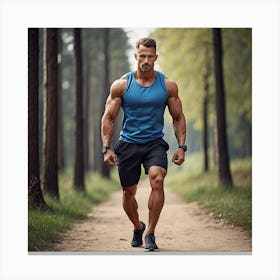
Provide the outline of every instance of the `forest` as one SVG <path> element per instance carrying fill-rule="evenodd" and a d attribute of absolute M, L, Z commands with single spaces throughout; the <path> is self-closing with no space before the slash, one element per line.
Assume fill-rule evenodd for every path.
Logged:
<path fill-rule="evenodd" d="M 69 169 L 73 175 L 72 188 L 79 191 L 86 191 L 84 178 L 86 173 L 97 173 L 106 178 L 110 178 L 111 170 L 103 164 L 102 147 L 100 135 L 100 122 L 111 83 L 125 73 L 133 70 L 129 62 L 128 51 L 135 47 L 129 44 L 129 34 L 122 28 L 28 28 L 28 206 L 33 208 L 44 204 L 44 196 L 48 195 L 59 200 L 59 173 Z M 202 159 L 201 172 L 206 172 L 211 169 L 216 169 L 222 186 L 234 188 L 230 167 L 231 160 L 252 157 L 252 30 L 248 28 L 157 28 L 149 35 L 157 40 L 158 59 L 157 66 L 167 77 L 177 82 L 184 112 L 187 119 L 187 135 L 188 155 L 200 154 Z M 170 144 L 170 152 L 174 151 L 177 145 L 168 112 L 166 112 L 165 138 Z M 122 117 L 121 112 L 116 122 L 112 146 L 119 136 Z"/>

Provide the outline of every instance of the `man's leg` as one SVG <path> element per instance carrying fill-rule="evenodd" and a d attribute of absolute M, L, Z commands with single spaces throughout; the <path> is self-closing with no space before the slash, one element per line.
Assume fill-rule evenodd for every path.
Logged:
<path fill-rule="evenodd" d="M 133 224 L 134 225 L 134 229 L 142 230 L 143 226 L 140 222 L 139 220 L 138 209 L 138 205 L 135 197 L 137 189 L 137 185 L 133 185 L 133 186 L 123 188 L 123 208 L 130 220 Z"/>
<path fill-rule="evenodd" d="M 149 168 L 149 176 L 151 188 L 151 191 L 148 203 L 149 213 L 149 222 L 147 230 L 147 234 L 152 233 L 154 234 L 155 228 L 157 224 L 164 202 L 164 191 L 163 187 L 164 179 L 167 173 L 165 169 L 161 167 L 157 166 L 153 166 Z"/>
<path fill-rule="evenodd" d="M 135 196 L 137 188 L 137 185 L 134 185 L 130 187 L 123 188 L 123 208 L 130 220 L 133 224 L 134 226 L 133 237 L 131 242 L 131 246 L 134 247 L 138 247 L 142 245 L 143 243 L 142 236 L 145 229 L 146 228 L 144 223 L 139 221 L 138 209 L 138 205 Z"/>

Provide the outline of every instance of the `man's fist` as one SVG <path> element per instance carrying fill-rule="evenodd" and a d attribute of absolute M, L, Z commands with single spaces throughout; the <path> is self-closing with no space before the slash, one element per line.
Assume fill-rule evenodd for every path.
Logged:
<path fill-rule="evenodd" d="M 184 162 L 185 158 L 185 151 L 183 149 L 179 148 L 174 154 L 172 160 L 173 163 L 177 165 L 181 165 Z"/>
<path fill-rule="evenodd" d="M 106 153 L 104 155 L 104 163 L 109 167 L 113 167 L 111 166 L 117 165 L 117 157 L 116 155 L 112 150 L 108 149 Z"/>

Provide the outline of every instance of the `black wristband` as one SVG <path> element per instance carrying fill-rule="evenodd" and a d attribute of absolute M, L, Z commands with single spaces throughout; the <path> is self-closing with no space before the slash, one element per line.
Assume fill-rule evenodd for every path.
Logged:
<path fill-rule="evenodd" d="M 102 150 L 102 154 L 106 154 L 107 150 L 111 148 L 108 146 L 103 146 Z"/>
<path fill-rule="evenodd" d="M 179 145 L 178 148 L 180 148 L 184 150 L 186 153 L 187 149 L 187 146 L 183 144 Z"/>

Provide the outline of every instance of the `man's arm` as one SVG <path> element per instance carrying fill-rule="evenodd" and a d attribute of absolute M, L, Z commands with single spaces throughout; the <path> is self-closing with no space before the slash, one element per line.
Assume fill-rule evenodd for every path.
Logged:
<path fill-rule="evenodd" d="M 125 80 L 121 79 L 120 80 L 116 80 L 112 85 L 110 89 L 110 93 L 108 97 L 106 102 L 105 109 L 101 122 L 101 135 L 103 146 L 109 147 L 110 145 L 111 138 L 113 134 L 114 128 L 114 122 L 118 114 L 122 101 L 122 95 L 124 91 L 124 84 Z M 104 162 L 110 167 L 116 164 L 117 160 L 116 156 L 113 151 L 110 149 L 104 154 Z"/>
<path fill-rule="evenodd" d="M 179 145 L 185 144 L 186 138 L 186 121 L 182 108 L 182 104 L 178 94 L 178 88 L 176 83 L 172 81 L 168 80 L 166 80 L 166 84 L 169 96 L 168 101 L 168 108 L 171 115 L 173 119 L 173 126 L 176 138 L 177 138 L 178 144 Z M 185 156 L 185 152 L 182 148 L 178 148 L 173 157 L 172 160 L 175 164 L 180 165 L 184 162 Z"/>

